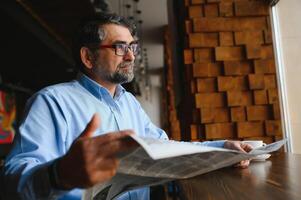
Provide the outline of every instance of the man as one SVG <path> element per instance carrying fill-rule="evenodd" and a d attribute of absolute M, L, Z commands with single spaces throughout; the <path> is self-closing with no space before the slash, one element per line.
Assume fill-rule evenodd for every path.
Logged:
<path fill-rule="evenodd" d="M 20 134 L 16 136 L 13 149 L 6 161 L 4 169 L 5 191 L 5 197 L 11 199 L 21 198 L 26 199 L 80 199 L 82 191 L 80 188 L 87 188 L 110 179 L 115 173 L 119 163 L 115 155 L 136 145 L 123 139 L 129 135 L 134 133 L 141 136 L 162 139 L 168 139 L 164 131 L 154 126 L 135 98 L 130 93 L 126 92 L 120 84 L 131 81 L 134 76 L 134 64 L 135 56 L 138 52 L 138 44 L 134 37 L 135 31 L 132 25 L 123 18 L 113 14 L 101 14 L 85 22 L 80 29 L 74 48 L 74 55 L 81 72 L 77 80 L 48 87 L 40 91 L 29 100 L 23 121 L 19 129 Z M 216 141 L 199 144 L 220 147 L 224 147 L 248 152 L 251 148 L 236 141 Z M 123 194 L 119 199 L 149 199 L 149 188 L 143 188 Z M 248 160 L 240 163 L 241 168 L 248 166 Z"/>

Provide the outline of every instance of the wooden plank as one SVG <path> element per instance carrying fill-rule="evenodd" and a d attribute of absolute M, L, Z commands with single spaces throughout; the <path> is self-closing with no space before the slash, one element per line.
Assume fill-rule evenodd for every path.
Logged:
<path fill-rule="evenodd" d="M 214 60 L 214 49 L 212 48 L 196 48 L 198 49 L 194 49 L 194 58 L 196 62 L 201 63 L 199 62 L 204 62 L 208 63 L 209 62 L 213 62 Z"/>
<path fill-rule="evenodd" d="M 191 4 L 203 4 L 207 2 L 204 0 L 191 0 Z"/>
<path fill-rule="evenodd" d="M 238 1 L 233 4 L 235 4 L 234 9 L 235 7 L 235 15 L 238 16 L 265 16 L 269 15 L 269 7 L 267 3 L 263 1 Z"/>
<path fill-rule="evenodd" d="M 269 89 L 268 92 L 268 96 L 269 104 L 271 104 L 279 102 L 279 99 L 278 92 L 277 88 L 273 89 Z"/>
<path fill-rule="evenodd" d="M 191 92 L 192 94 L 197 93 L 196 81 L 194 79 L 190 81 L 190 86 Z"/>
<path fill-rule="evenodd" d="M 229 122 L 230 120 L 229 109 L 227 108 L 201 108 L 200 111 L 201 123 L 214 123 L 225 122 Z"/>
<path fill-rule="evenodd" d="M 225 61 L 224 64 L 224 71 L 225 75 L 247 75 L 251 73 L 252 73 L 252 67 L 251 62 L 247 61 Z"/>
<path fill-rule="evenodd" d="M 207 3 L 214 3 L 221 2 L 223 0 L 207 0 Z"/>
<path fill-rule="evenodd" d="M 231 110 L 231 121 L 233 122 L 237 122 L 246 121 L 246 116 L 245 107 L 232 107 Z"/>
<path fill-rule="evenodd" d="M 177 114 L 176 110 L 170 110 L 169 113 L 169 120 L 170 122 L 174 122 L 178 120 L 177 118 Z"/>
<path fill-rule="evenodd" d="M 227 91 L 227 100 L 228 106 L 242 106 L 251 105 L 252 103 L 252 92 L 250 91 Z"/>
<path fill-rule="evenodd" d="M 272 89 L 277 88 L 276 78 L 275 75 L 264 75 L 264 80 L 265 88 L 268 89 Z"/>
<path fill-rule="evenodd" d="M 268 100 L 267 91 L 265 90 L 255 90 L 253 91 L 254 99 L 254 103 L 257 105 L 261 105 L 268 104 Z"/>
<path fill-rule="evenodd" d="M 254 70 L 256 74 L 275 74 L 276 72 L 275 63 L 274 59 L 266 59 L 262 60 L 254 60 Z"/>
<path fill-rule="evenodd" d="M 196 95 L 195 93 L 196 107 L 197 108 L 215 107 L 224 107 L 226 105 L 225 100 L 225 95 L 222 93 L 197 93 Z"/>
<path fill-rule="evenodd" d="M 219 38 L 218 33 L 191 33 L 193 34 L 189 34 L 189 46 L 193 48 L 194 47 L 214 47 L 218 46 L 219 40 Z"/>
<path fill-rule="evenodd" d="M 272 113 L 268 106 L 260 105 L 257 105 L 253 106 L 247 106 L 246 110 L 247 112 L 247 117 L 248 121 L 254 121 L 267 120 L 272 118 Z"/>
<path fill-rule="evenodd" d="M 268 120 L 266 121 L 265 122 L 265 127 L 266 135 L 271 136 L 281 136 L 282 134 L 282 128 L 280 120 Z"/>
<path fill-rule="evenodd" d="M 269 144 L 274 142 L 274 137 L 268 136 L 270 137 L 264 136 L 260 137 L 252 137 L 244 138 L 244 140 L 261 140 L 264 142 L 262 143 Z"/>
<path fill-rule="evenodd" d="M 215 18 L 197 18 L 193 19 L 194 31 L 195 32 L 212 32 L 233 31 L 237 31 L 258 30 L 262 30 L 266 28 L 267 28 L 267 24 L 266 19 L 265 17 L 259 17 L 253 18 L 255 17 L 234 18 L 228 18 L 219 17 Z"/>
<path fill-rule="evenodd" d="M 245 77 L 243 76 L 234 77 L 228 76 L 219 76 L 217 79 L 218 85 L 218 91 L 223 91 L 236 90 L 240 91 L 249 89 L 248 88 L 248 83 Z"/>
<path fill-rule="evenodd" d="M 256 44 L 262 44 L 264 43 L 263 36 L 263 32 L 260 30 L 255 30 L 253 31 L 245 31 L 235 32 L 234 35 L 235 40 L 235 44 L 238 45 L 251 44 L 249 43 Z"/>
<path fill-rule="evenodd" d="M 190 3 L 190 0 L 184 0 L 184 3 L 185 7 L 188 7 Z"/>
<path fill-rule="evenodd" d="M 215 124 L 207 124 L 205 125 L 205 129 L 206 139 L 220 139 L 233 138 L 235 137 L 235 133 L 234 124 L 232 123 L 217 123 Z"/>
<path fill-rule="evenodd" d="M 260 136 L 264 136 L 264 130 L 263 123 L 261 122 L 237 122 L 237 130 L 238 138 L 255 137 Z"/>
<path fill-rule="evenodd" d="M 274 58 L 273 47 L 272 45 L 264 45 L 266 46 L 261 46 L 261 58 L 264 59 L 272 59 Z"/>
<path fill-rule="evenodd" d="M 184 49 L 184 64 L 192 64 L 193 62 L 193 57 L 192 50 L 190 49 Z"/>
<path fill-rule="evenodd" d="M 193 77 L 215 77 L 221 75 L 222 71 L 222 67 L 221 63 L 194 63 L 193 66 Z"/>
<path fill-rule="evenodd" d="M 189 20 L 185 20 L 185 28 L 186 34 L 188 34 L 192 33 L 192 22 Z"/>
<path fill-rule="evenodd" d="M 178 120 L 176 122 L 175 120 L 172 124 L 172 126 L 170 126 L 171 132 L 171 139 L 174 140 L 180 141 L 181 139 L 181 137 L 180 124 Z"/>
<path fill-rule="evenodd" d="M 215 52 L 216 60 L 219 61 L 232 61 L 243 60 L 245 59 L 245 55 L 244 48 L 242 47 L 217 47 L 215 48 Z"/>
<path fill-rule="evenodd" d="M 250 59 L 270 59 L 274 58 L 273 49 L 274 48 L 270 45 L 266 46 L 261 46 L 258 44 L 254 43 L 250 43 L 246 45 L 246 50 L 247 58 Z"/>
<path fill-rule="evenodd" d="M 222 2 L 219 4 L 220 16 L 223 17 L 230 17 L 234 15 L 234 7 L 232 2 Z"/>
<path fill-rule="evenodd" d="M 216 78 L 198 78 L 197 81 L 197 91 L 198 93 L 213 92 L 217 91 L 217 87 Z"/>
<path fill-rule="evenodd" d="M 248 59 L 257 59 L 261 58 L 261 54 L 262 50 L 261 46 L 258 44 L 250 44 L 252 43 L 246 45 L 246 55 Z"/>
<path fill-rule="evenodd" d="M 234 44 L 234 39 L 233 32 L 220 32 L 219 35 L 220 46 L 233 46 Z"/>
<path fill-rule="evenodd" d="M 186 67 L 185 65 L 184 72 L 185 80 L 190 81 L 193 77 L 193 67 L 192 69 L 191 65 L 187 65 Z M 188 81 L 187 85 L 189 83 Z"/>
<path fill-rule="evenodd" d="M 204 11 L 205 17 L 218 17 L 219 15 L 218 4 L 205 4 L 204 7 Z"/>
<path fill-rule="evenodd" d="M 270 16 L 266 16 L 267 24 L 267 28 L 268 30 L 272 30 L 271 27 L 271 23 Z"/>
<path fill-rule="evenodd" d="M 274 102 L 272 106 L 273 110 L 273 115 L 274 119 L 279 120 L 281 119 L 281 114 L 279 102 L 275 103 Z"/>
<path fill-rule="evenodd" d="M 282 140 L 283 139 L 283 135 L 279 136 L 275 136 L 273 137 L 276 143 L 277 140 L 278 141 Z M 284 151 L 285 150 L 281 151 L 284 152 Z"/>
<path fill-rule="evenodd" d="M 272 35 L 272 31 L 269 29 L 265 29 L 264 32 L 264 38 L 265 44 L 272 44 L 273 40 Z"/>
<path fill-rule="evenodd" d="M 263 89 L 265 88 L 264 75 L 260 74 L 249 74 L 248 77 L 249 83 L 249 87 L 251 90 L 258 89 Z"/>
<path fill-rule="evenodd" d="M 191 126 L 190 124 L 190 135 L 192 140 L 195 140 L 199 138 L 199 134 L 198 127 L 196 124 L 192 124 Z"/>
<path fill-rule="evenodd" d="M 204 16 L 202 7 L 201 5 L 198 5 L 194 6 L 189 6 L 188 10 L 188 14 L 189 18 L 197 18 L 202 17 Z"/>
<path fill-rule="evenodd" d="M 192 123 L 199 124 L 200 120 L 200 113 L 199 109 L 195 108 L 193 108 L 191 114 L 192 112 Z"/>

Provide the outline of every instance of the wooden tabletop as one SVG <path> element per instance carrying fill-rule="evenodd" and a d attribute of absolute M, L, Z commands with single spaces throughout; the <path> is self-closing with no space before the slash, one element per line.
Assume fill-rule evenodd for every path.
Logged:
<path fill-rule="evenodd" d="M 239 199 L 248 200 L 301 200 L 301 154 L 275 153 L 267 161 L 252 161 L 249 167 L 245 169 L 240 169 L 232 167 L 225 168 L 211 172 L 189 179 L 178 181 L 176 183 L 179 187 L 181 199 L 194 200 L 241 200 Z"/>

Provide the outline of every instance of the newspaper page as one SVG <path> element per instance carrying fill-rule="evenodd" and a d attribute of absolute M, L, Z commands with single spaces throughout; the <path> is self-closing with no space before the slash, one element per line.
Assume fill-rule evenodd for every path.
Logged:
<path fill-rule="evenodd" d="M 123 193 L 130 190 L 142 187 L 160 184 L 177 179 L 183 179 L 192 177 L 212 171 L 224 167 L 233 165 L 243 160 L 272 152 L 277 150 L 287 141 L 283 140 L 252 150 L 250 153 L 245 153 L 233 150 L 204 146 L 200 143 L 183 142 L 179 142 L 167 140 L 161 140 L 150 138 L 141 138 L 135 135 L 131 137 L 140 144 L 140 147 L 122 157 L 120 163 L 117 173 L 111 180 L 103 184 L 98 185 L 91 188 L 85 192 L 83 199 L 88 200 L 109 200 L 114 199 Z"/>

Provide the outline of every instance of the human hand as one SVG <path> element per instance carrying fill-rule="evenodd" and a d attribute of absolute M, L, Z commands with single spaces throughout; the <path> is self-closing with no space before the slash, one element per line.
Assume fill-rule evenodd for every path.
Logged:
<path fill-rule="evenodd" d="M 241 151 L 244 152 L 249 152 L 253 149 L 251 145 L 244 143 L 243 143 L 239 141 L 233 141 L 227 140 L 224 145 L 224 148 L 235 150 Z M 235 165 L 235 166 L 241 168 L 245 168 L 249 166 L 250 162 L 250 160 L 242 160 L 244 161 L 239 161 L 241 162 Z"/>
<path fill-rule="evenodd" d="M 92 138 L 93 134 L 100 125 L 100 120 L 99 115 L 95 114 L 79 137 L 79 138 L 74 141 L 66 155 L 59 159 L 57 165 L 57 172 L 59 181 L 59 185 L 66 189 L 71 189 L 76 187 L 83 188 L 90 187 L 98 183 L 106 181 L 115 175 L 119 162 L 116 156 L 116 154 L 129 150 L 137 146 L 137 143 L 132 140 L 125 140 L 129 135 L 134 134 L 132 130 L 120 131 L 114 132 Z"/>

